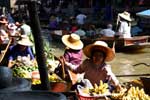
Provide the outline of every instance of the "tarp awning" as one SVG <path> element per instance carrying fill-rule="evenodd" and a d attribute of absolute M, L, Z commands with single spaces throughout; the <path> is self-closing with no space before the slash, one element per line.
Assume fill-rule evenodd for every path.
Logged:
<path fill-rule="evenodd" d="M 150 9 L 146 10 L 136 13 L 136 15 L 142 17 L 146 18 L 150 18 Z"/>

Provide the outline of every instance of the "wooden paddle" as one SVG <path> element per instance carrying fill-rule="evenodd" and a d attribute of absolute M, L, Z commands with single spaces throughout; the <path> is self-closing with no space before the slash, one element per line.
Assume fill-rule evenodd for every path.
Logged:
<path fill-rule="evenodd" d="M 1 52 L 0 63 L 1 63 L 4 58 L 7 51 L 12 41 L 12 39 L 11 37 L 7 45 L 5 50 L 3 50 L 2 54 Z"/>
<path fill-rule="evenodd" d="M 59 58 L 54 55 L 55 58 L 58 59 L 61 65 L 62 69 L 62 78 L 65 79 L 66 77 L 65 69 L 64 66 L 64 62 Z M 64 59 L 64 58 L 63 57 L 63 59 Z"/>

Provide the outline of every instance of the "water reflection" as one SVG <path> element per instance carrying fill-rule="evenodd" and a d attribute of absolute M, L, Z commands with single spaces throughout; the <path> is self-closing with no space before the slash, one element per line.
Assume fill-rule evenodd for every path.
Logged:
<path fill-rule="evenodd" d="M 127 53 L 121 53 L 123 52 L 116 53 L 116 56 L 114 60 L 110 62 L 109 62 L 112 66 L 112 68 L 113 72 L 117 75 L 119 80 L 122 82 L 130 81 L 135 79 L 139 79 L 140 75 L 143 76 L 143 74 L 150 74 L 150 65 L 149 67 L 143 64 L 141 64 L 136 66 L 132 66 L 138 63 L 149 63 L 150 59 L 150 48 L 147 48 L 145 49 L 140 52 L 132 53 L 134 52 L 130 53 L 129 52 Z M 54 48 L 53 53 L 55 55 L 59 57 L 59 56 L 63 55 L 64 50 L 64 46 L 61 42 L 57 43 L 59 42 L 50 42 L 51 47 Z M 150 76 L 150 75 L 146 75 L 146 76 Z M 83 60 L 85 58 L 84 56 Z"/>

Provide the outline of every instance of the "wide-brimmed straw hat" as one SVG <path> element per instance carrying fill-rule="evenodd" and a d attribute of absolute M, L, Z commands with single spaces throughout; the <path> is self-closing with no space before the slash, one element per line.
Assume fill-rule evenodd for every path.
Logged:
<path fill-rule="evenodd" d="M 76 34 L 73 33 L 68 35 L 63 35 L 62 38 L 62 42 L 68 47 L 74 50 L 79 50 L 83 48 L 83 43 L 80 39 L 80 36 Z"/>
<path fill-rule="evenodd" d="M 110 48 L 108 46 L 106 42 L 102 41 L 96 41 L 92 44 L 90 44 L 86 46 L 83 50 L 83 51 L 85 55 L 86 56 L 90 58 L 91 58 L 91 55 L 92 51 L 96 49 L 97 50 L 104 52 L 106 55 L 105 61 L 112 61 L 115 56 L 115 55 L 114 51 Z"/>
<path fill-rule="evenodd" d="M 124 13 L 120 13 L 117 15 L 124 19 L 128 21 L 132 21 L 131 16 L 130 18 L 130 13 L 126 11 L 122 12 Z"/>
<path fill-rule="evenodd" d="M 26 35 L 21 35 L 21 39 L 20 40 L 19 39 L 17 43 L 21 45 L 28 46 L 32 46 L 33 44 L 30 40 L 28 36 Z"/>

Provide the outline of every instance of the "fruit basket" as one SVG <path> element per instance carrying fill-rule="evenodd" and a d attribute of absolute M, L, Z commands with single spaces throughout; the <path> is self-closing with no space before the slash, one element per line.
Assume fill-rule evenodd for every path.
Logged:
<path fill-rule="evenodd" d="M 91 81 L 85 80 L 86 84 L 87 85 L 83 86 L 78 85 L 77 88 L 77 96 L 79 100 L 109 100 L 108 96 L 110 96 L 110 93 L 108 88 L 108 84 L 106 83 L 102 83 L 104 82 L 100 81 L 100 84 L 96 85 L 98 84 L 94 84 L 94 86 L 91 86 L 93 85 L 89 82 Z"/>
<path fill-rule="evenodd" d="M 83 96 L 77 93 L 78 100 L 110 100 L 108 97 L 103 95 L 104 96 Z"/>

